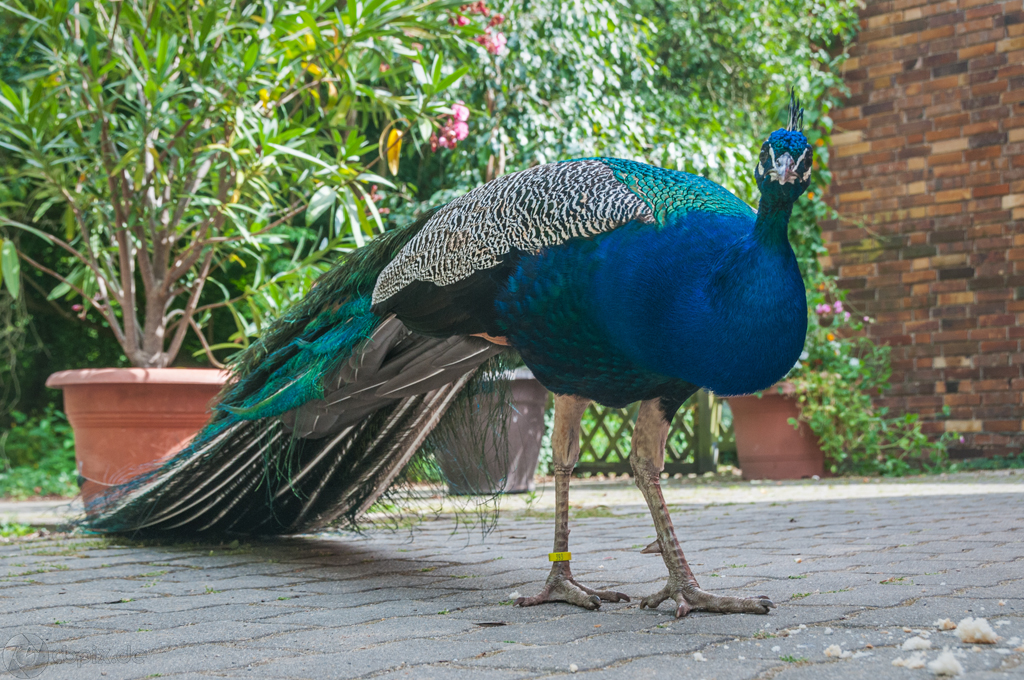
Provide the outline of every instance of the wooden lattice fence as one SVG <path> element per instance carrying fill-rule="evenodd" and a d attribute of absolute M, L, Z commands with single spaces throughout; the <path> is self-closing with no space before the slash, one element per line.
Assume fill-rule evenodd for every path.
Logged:
<path fill-rule="evenodd" d="M 734 447 L 731 429 L 722 428 L 722 402 L 703 390 L 685 404 L 678 412 L 673 421 L 666 449 L 665 472 L 669 474 L 703 473 L 716 470 L 719 448 Z M 611 473 L 619 474 L 632 472 L 628 458 L 631 440 L 639 407 L 638 403 L 623 409 L 614 409 L 592 404 L 584 415 L 581 427 L 581 457 L 574 471 L 578 474 Z"/>

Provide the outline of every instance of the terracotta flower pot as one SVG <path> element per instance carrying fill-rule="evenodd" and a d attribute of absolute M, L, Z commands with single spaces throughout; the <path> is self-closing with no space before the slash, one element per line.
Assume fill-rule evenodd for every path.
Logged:
<path fill-rule="evenodd" d="M 737 453 L 744 479 L 798 479 L 824 475 L 824 456 L 816 438 L 804 422 L 796 430 L 787 420 L 798 417 L 799 412 L 791 384 L 783 383 L 765 390 L 761 399 L 754 395 L 727 398 L 732 411 Z M 777 393 L 780 386 L 784 394 Z"/>
<path fill-rule="evenodd" d="M 58 372 L 48 378 L 46 386 L 64 390 L 64 410 L 74 431 L 76 458 L 79 475 L 83 478 L 82 494 L 85 504 L 109 487 L 126 481 L 161 464 L 184 447 L 209 419 L 208 407 L 227 379 L 227 373 L 213 369 L 128 369 L 83 369 Z"/>
<path fill-rule="evenodd" d="M 448 444 L 436 453 L 436 459 L 449 484 L 449 491 L 455 495 L 528 492 L 534 489 L 533 479 L 537 467 L 544 430 L 544 417 L 548 392 L 527 368 L 520 368 L 512 373 L 511 395 L 512 407 L 508 412 L 505 428 L 507 447 L 499 447 L 496 442 L 494 428 L 488 424 L 487 415 L 499 397 L 498 393 L 481 395 L 474 402 L 474 412 L 464 426 Z"/>

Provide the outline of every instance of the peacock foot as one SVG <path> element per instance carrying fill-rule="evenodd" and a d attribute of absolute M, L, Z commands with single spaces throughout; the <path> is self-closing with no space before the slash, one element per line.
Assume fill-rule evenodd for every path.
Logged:
<path fill-rule="evenodd" d="M 629 602 L 630 598 L 626 595 L 617 591 L 605 590 L 595 590 L 579 584 L 572 575 L 567 562 L 559 562 L 554 564 L 545 585 L 539 594 L 531 597 L 520 597 L 515 600 L 514 604 L 522 607 L 533 606 L 541 603 L 562 601 L 591 610 L 595 610 L 599 608 L 602 601 L 618 602 L 620 601 Z"/>
<path fill-rule="evenodd" d="M 690 611 L 695 610 L 723 613 L 744 613 L 765 614 L 777 606 L 766 596 L 762 595 L 755 598 L 745 598 L 715 595 L 704 591 L 692 584 L 675 585 L 671 582 L 655 594 L 643 598 L 639 607 L 655 609 L 665 600 L 670 598 L 676 602 L 675 618 L 679 618 L 687 615 Z"/>

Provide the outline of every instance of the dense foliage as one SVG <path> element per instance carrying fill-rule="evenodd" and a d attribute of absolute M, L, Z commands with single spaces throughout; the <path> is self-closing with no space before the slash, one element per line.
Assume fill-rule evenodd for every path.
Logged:
<path fill-rule="evenodd" d="M 209 346 L 202 329 L 214 309 L 227 308 L 242 327 L 237 289 L 249 294 L 283 273 L 267 270 L 277 245 L 285 244 L 301 293 L 313 280 L 302 267 L 346 247 L 357 247 L 383 227 L 371 193 L 373 184 L 387 185 L 380 163 L 401 150 L 399 122 L 431 131 L 438 117 L 450 112 L 442 95 L 467 70 L 446 73 L 430 41 L 442 43 L 456 54 L 480 28 L 453 25 L 444 9 L 456 7 L 450 0 L 414 5 L 397 0 L 375 0 L 367 4 L 312 0 L 301 6 L 270 0 L 258 3 L 124 2 L 118 3 L 18 0 L 4 9 L 22 20 L 21 42 L 38 52 L 38 60 L 14 84 L 0 83 L 0 144 L 16 163 L 19 196 L 6 189 L 0 197 L 0 225 L 31 234 L 62 251 L 57 261 L 41 262 L 6 239 L 0 257 L 8 293 L 18 298 L 20 261 L 56 279 L 47 297 L 72 301 L 80 318 L 97 317 L 111 331 L 133 366 L 170 366 L 190 331 Z M 258 299 L 275 311 L 280 299 L 272 289 Z M 253 302 L 246 317 L 258 319 L 262 310 Z M 366 132 L 388 132 L 380 141 Z M 324 215 L 319 232 L 309 229 Z"/>
<path fill-rule="evenodd" d="M 33 419 L 18 411 L 12 413 L 13 425 L 0 436 L 0 497 L 26 498 L 33 496 L 74 496 L 78 491 L 74 454 L 74 440 L 72 430 L 63 413 L 50 407 Z"/>

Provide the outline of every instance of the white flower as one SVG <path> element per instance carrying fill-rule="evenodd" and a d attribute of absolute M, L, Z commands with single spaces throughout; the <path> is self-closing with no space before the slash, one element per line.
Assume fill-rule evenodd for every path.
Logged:
<path fill-rule="evenodd" d="M 848 361 L 850 366 L 855 368 L 859 367 L 861 363 L 859 359 L 857 358 L 852 358 Z"/>
<path fill-rule="evenodd" d="M 799 359 L 802 361 L 806 361 L 809 357 L 809 354 L 806 350 L 800 353 Z"/>

